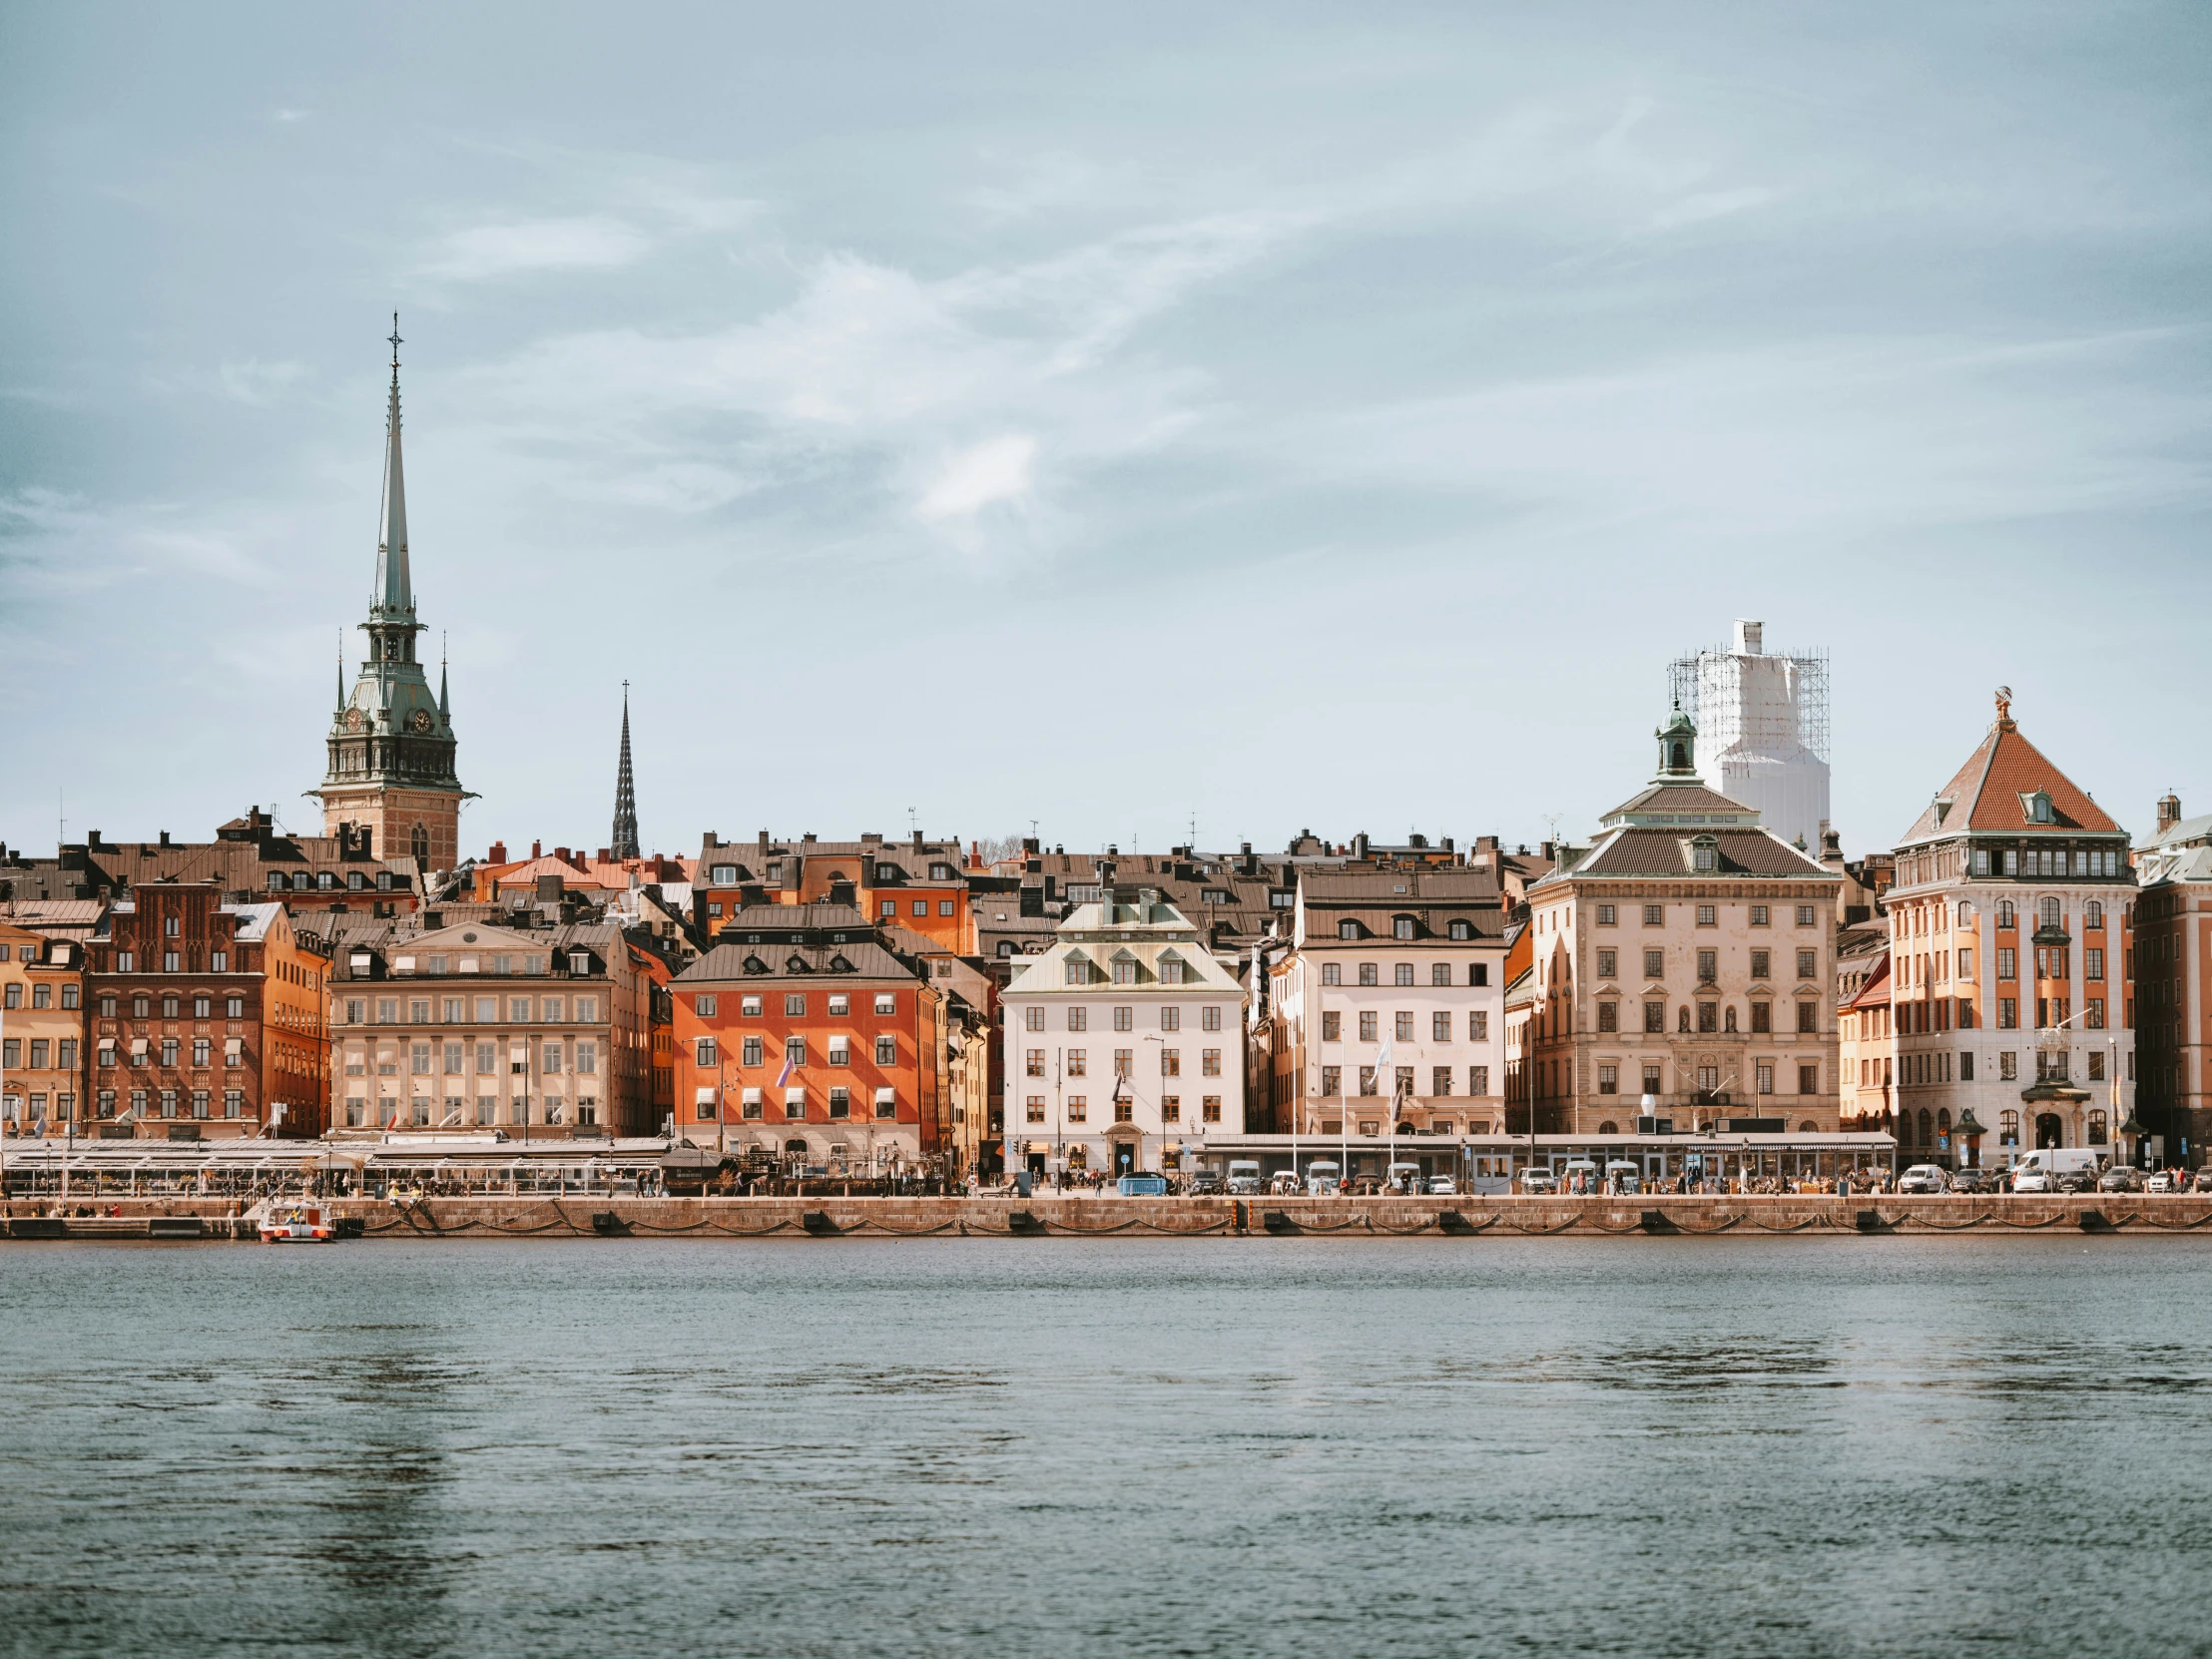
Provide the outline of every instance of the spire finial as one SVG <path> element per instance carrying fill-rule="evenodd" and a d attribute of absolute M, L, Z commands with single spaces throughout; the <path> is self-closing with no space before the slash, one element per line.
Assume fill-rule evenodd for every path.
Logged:
<path fill-rule="evenodd" d="M 393 332 L 388 338 L 392 348 L 391 366 L 395 381 L 399 360 L 397 354 L 398 347 L 403 341 L 397 326 L 398 318 L 396 309 L 393 314 Z"/>
<path fill-rule="evenodd" d="M 629 681 L 623 681 L 623 704 L 616 799 L 610 852 L 614 860 L 635 859 L 642 856 L 635 808 L 628 702 Z"/>

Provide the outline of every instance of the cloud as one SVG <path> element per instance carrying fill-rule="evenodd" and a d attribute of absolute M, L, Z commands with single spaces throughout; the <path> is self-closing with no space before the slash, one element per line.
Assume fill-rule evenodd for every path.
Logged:
<path fill-rule="evenodd" d="M 1017 500 L 1029 494 L 1031 469 L 1038 448 L 1035 438 L 1011 433 L 979 444 L 954 457 L 916 506 L 917 515 L 925 519 L 972 516 L 992 503 Z"/>
<path fill-rule="evenodd" d="M 449 235 L 424 268 L 425 275 L 453 280 L 478 281 L 524 272 L 614 269 L 634 263 L 651 249 L 654 240 L 630 224 L 607 216 L 598 216 L 530 221 L 476 227 Z"/>
<path fill-rule="evenodd" d="M 234 400 L 259 407 L 273 407 L 284 392 L 308 374 L 305 365 L 291 360 L 263 363 L 258 358 L 239 363 L 225 362 L 218 373 L 224 394 Z"/>

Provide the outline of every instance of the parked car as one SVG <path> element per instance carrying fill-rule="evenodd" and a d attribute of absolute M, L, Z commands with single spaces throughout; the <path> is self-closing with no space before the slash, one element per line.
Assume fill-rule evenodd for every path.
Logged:
<path fill-rule="evenodd" d="M 1641 1193 L 1642 1172 L 1640 1164 L 1627 1160 L 1618 1160 L 1607 1163 L 1605 1170 L 1607 1189 L 1615 1194 L 1630 1195 Z"/>
<path fill-rule="evenodd" d="M 1935 1194 L 1949 1190 L 1949 1181 L 1945 1171 L 1936 1165 L 1924 1164 L 1910 1167 L 1899 1179 L 1897 1190 L 1900 1194 Z"/>
<path fill-rule="evenodd" d="M 1459 1190 L 1454 1177 L 1447 1175 L 1436 1175 L 1429 1178 L 1426 1189 L 1429 1196 L 1455 1196 Z"/>
<path fill-rule="evenodd" d="M 2056 1178 L 2051 1172 L 2037 1168 L 2022 1168 L 2013 1172 L 2011 1179 L 2011 1191 L 2016 1194 L 2047 1194 L 2057 1190 Z"/>
<path fill-rule="evenodd" d="M 1525 1194 L 1552 1194 L 1558 1191 L 1557 1177 L 1548 1170 L 1529 1168 L 1521 1171 L 1519 1177 L 1521 1191 Z"/>
<path fill-rule="evenodd" d="M 1960 1193 L 1983 1194 L 1994 1192 L 1997 1184 L 1995 1171 L 1976 1166 L 1951 1172 L 1950 1182 L 1952 1191 Z"/>
<path fill-rule="evenodd" d="M 1389 1165 L 1384 1178 L 1384 1189 L 1395 1194 L 1411 1195 L 1420 1192 L 1422 1178 L 1419 1167 L 1416 1163 L 1398 1162 Z"/>
<path fill-rule="evenodd" d="M 2176 1183 L 2172 1172 L 2161 1170 L 2151 1172 L 2145 1177 L 2143 1190 L 2147 1193 L 2171 1193 L 2176 1191 Z"/>
<path fill-rule="evenodd" d="M 1268 1192 L 1275 1196 L 1296 1196 L 1306 1190 L 1306 1184 L 1295 1171 L 1286 1170 L 1277 1172 L 1269 1181 Z"/>
<path fill-rule="evenodd" d="M 2061 1193 L 2084 1193 L 2094 1191 L 2098 1177 L 2097 1170 L 2086 1168 L 2075 1168 L 2062 1171 L 2057 1175 L 2055 1190 Z"/>
<path fill-rule="evenodd" d="M 2208 1165 L 2196 1171 L 2192 1185 L 2195 1192 L 2212 1192 L 2212 1165 Z"/>
<path fill-rule="evenodd" d="M 1258 1195 L 1263 1187 L 1260 1165 L 1257 1160 L 1231 1160 L 1228 1167 L 1227 1191 L 1233 1195 Z M 1295 1186 L 1295 1176 L 1292 1182 Z"/>
<path fill-rule="evenodd" d="M 2132 1166 L 2116 1165 L 2106 1170 L 2098 1179 L 2095 1190 L 2106 1192 L 2140 1192 L 2144 1190 L 2143 1174 Z"/>
<path fill-rule="evenodd" d="M 1226 1190 L 1225 1178 L 1220 1172 L 1211 1170 L 1200 1170 L 1190 1176 L 1186 1192 L 1192 1195 L 1218 1195 Z"/>

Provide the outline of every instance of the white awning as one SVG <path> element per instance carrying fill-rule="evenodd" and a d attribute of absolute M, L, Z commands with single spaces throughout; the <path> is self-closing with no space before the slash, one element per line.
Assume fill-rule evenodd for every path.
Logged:
<path fill-rule="evenodd" d="M 763 1090 L 759 1087 L 745 1087 L 742 1092 L 742 1100 L 743 1104 L 757 1105 L 762 1103 L 763 1097 Z"/>
<path fill-rule="evenodd" d="M 806 1090 L 802 1087 L 786 1087 L 784 1091 L 785 1100 L 787 1105 L 798 1104 L 804 1104 L 806 1097 Z"/>
<path fill-rule="evenodd" d="M 875 1089 L 873 1098 L 876 1104 L 895 1103 L 896 1093 L 894 1087 L 884 1086 Z"/>
<path fill-rule="evenodd" d="M 717 1088 L 712 1085 L 702 1085 L 696 1089 L 696 1102 L 701 1104 L 712 1103 L 717 1097 Z"/>

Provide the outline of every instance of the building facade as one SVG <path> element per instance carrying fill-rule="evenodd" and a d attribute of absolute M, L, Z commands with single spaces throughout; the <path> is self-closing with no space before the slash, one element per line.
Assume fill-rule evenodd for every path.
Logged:
<path fill-rule="evenodd" d="M 1978 746 L 1894 849 L 1896 876 L 1884 900 L 1890 923 L 1898 1139 L 1902 1156 L 1953 1166 L 1978 1161 L 1989 1144 L 2007 1163 L 2023 1147 L 2110 1147 L 2133 1105 L 2134 1038 L 2128 984 L 2134 883 L 2125 831 L 2021 734 L 2000 691 L 1994 721 Z"/>
<path fill-rule="evenodd" d="M 2187 1167 L 2201 1166 L 2206 1135 L 2212 1132 L 2212 818 L 2182 819 L 2179 800 L 2170 795 L 2158 804 L 2158 831 L 2134 854 L 2140 891 L 2134 910 L 2133 944 L 2137 1061 L 2137 1119 L 2161 1139 L 2166 1160 Z"/>
<path fill-rule="evenodd" d="M 340 1131 L 425 1131 L 517 1140 L 647 1134 L 653 1131 L 649 980 L 617 927 L 593 923 L 531 925 L 542 919 L 524 910 L 517 925 L 475 920 L 417 926 L 358 923 L 338 935 L 328 995 L 335 1063 L 331 1125 Z"/>
<path fill-rule="evenodd" d="M 1841 876 L 1762 825 L 1759 811 L 1706 788 L 1694 764 L 1695 728 L 1679 711 L 1659 736 L 1660 768 L 1645 790 L 1606 816 L 1588 849 L 1562 848 L 1558 865 L 1529 889 L 1529 973 L 1526 1050 L 1527 1093 L 1539 1133 L 1630 1133 L 1639 1115 L 1671 1119 L 1677 1132 L 1716 1123 L 1818 1133 L 1836 1130 L 1839 1106 L 1833 984 L 1834 921 Z"/>
<path fill-rule="evenodd" d="M 765 904 L 728 916 L 717 944 L 672 981 L 679 1134 L 695 1144 L 837 1173 L 950 1177 L 951 1109 L 946 1073 L 947 1001 L 918 960 L 891 949 L 873 923 L 851 904 Z"/>
<path fill-rule="evenodd" d="M 322 804 L 326 834 L 363 836 L 375 856 L 412 856 L 424 869 L 452 870 L 459 861 L 458 816 L 465 794 L 455 774 L 455 742 L 443 669 L 438 693 L 430 693 L 416 640 L 426 627 L 417 618 L 412 591 L 403 472 L 395 322 L 381 516 L 374 587 L 365 623 L 368 650 L 349 693 L 340 667 L 336 710 L 326 740 L 326 774 L 316 794 Z"/>
<path fill-rule="evenodd" d="M 72 938 L 50 938 L 26 926 L 0 920 L 0 1132 L 10 1136 L 61 1136 L 84 1132 L 81 1121 L 85 1072 L 85 1022 L 82 943 Z"/>
<path fill-rule="evenodd" d="M 1051 948 L 1021 958 L 1001 998 L 1005 1036 L 1005 1165 L 1007 1169 L 1108 1176 L 1179 1168 L 1213 1136 L 1246 1133 L 1244 987 L 1207 949 L 1197 926 L 1154 887 L 1117 885 L 1110 863 L 1100 866 L 1100 897 L 1073 910 L 1059 925 Z"/>
<path fill-rule="evenodd" d="M 313 1138 L 325 1130 L 330 1048 L 325 1013 L 329 959 L 319 936 L 297 931 L 281 904 L 226 905 L 214 884 L 139 885 L 110 909 L 106 928 L 86 948 L 85 996 L 90 1006 L 90 1131 L 100 1137 L 196 1139 L 267 1136 Z"/>
<path fill-rule="evenodd" d="M 1449 866 L 1308 871 L 1300 879 L 1291 951 L 1271 969 L 1273 1114 L 1276 1132 L 1318 1136 L 1442 1135 L 1501 1133 L 1506 1072 L 1503 1009 L 1506 923 L 1498 879 L 1489 869 Z"/>
<path fill-rule="evenodd" d="M 717 937 L 740 910 L 768 903 L 849 906 L 875 922 L 898 924 L 928 936 L 956 954 L 971 954 L 976 948 L 976 921 L 969 901 L 967 857 L 957 840 L 927 841 L 917 832 L 905 843 L 867 832 L 854 842 L 822 842 L 810 833 L 796 842 L 776 841 L 764 830 L 753 844 L 726 842 L 711 832 L 705 836 L 693 878 L 694 917 L 704 937 Z"/>

